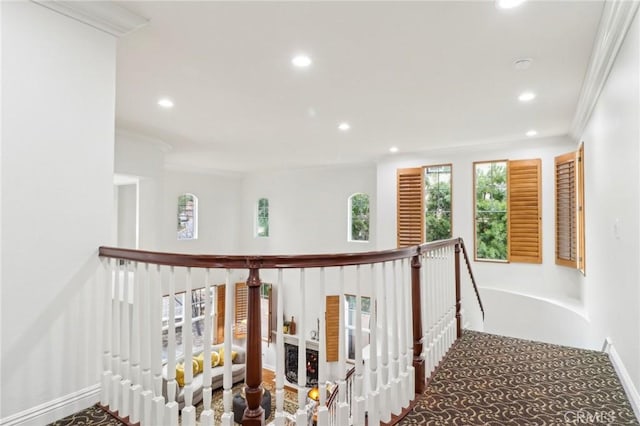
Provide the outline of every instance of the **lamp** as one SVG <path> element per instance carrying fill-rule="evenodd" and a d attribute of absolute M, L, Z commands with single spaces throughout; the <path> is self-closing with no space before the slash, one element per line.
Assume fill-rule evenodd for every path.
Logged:
<path fill-rule="evenodd" d="M 316 387 L 314 387 L 310 389 L 307 395 L 308 397 L 309 398 L 317 402 L 319 401 L 319 389 Z"/>

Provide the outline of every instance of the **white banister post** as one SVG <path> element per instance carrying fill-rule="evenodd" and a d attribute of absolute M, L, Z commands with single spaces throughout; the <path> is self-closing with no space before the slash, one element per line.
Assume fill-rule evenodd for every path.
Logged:
<path fill-rule="evenodd" d="M 193 371 L 192 367 L 193 351 L 192 304 L 193 295 L 192 292 L 192 274 L 191 267 L 186 267 L 186 274 L 183 309 L 182 341 L 184 346 L 184 398 L 185 404 L 182 410 L 182 426 L 195 426 L 196 416 L 195 408 L 193 405 Z"/>
<path fill-rule="evenodd" d="M 113 324 L 112 316 L 113 272 L 112 263 L 110 258 L 101 258 L 101 263 L 103 267 L 103 305 L 104 309 L 103 318 L 103 345 L 102 368 L 103 370 L 101 380 L 101 396 L 100 401 L 101 405 L 106 406 L 111 405 L 109 400 L 111 379 L 113 374 L 111 370 L 111 328 Z"/>
<path fill-rule="evenodd" d="M 151 326 L 152 315 L 155 310 L 153 306 L 157 302 L 154 298 L 150 283 L 149 263 L 144 263 L 144 278 L 138 281 L 141 289 L 140 298 L 140 311 L 142 324 L 141 343 L 141 352 L 140 356 L 141 362 L 141 381 L 143 386 L 143 390 L 151 390 L 151 347 L 153 339 L 151 337 L 153 330 Z"/>
<path fill-rule="evenodd" d="M 224 412 L 221 419 L 223 426 L 233 426 L 232 397 L 232 365 L 229 361 L 231 357 L 233 335 L 232 326 L 233 316 L 235 309 L 235 286 L 231 284 L 231 271 L 227 268 L 225 282 L 225 311 L 224 334 L 224 341 L 223 345 L 226 358 L 223 367 L 223 402 Z"/>
<path fill-rule="evenodd" d="M 391 404 L 391 378 L 389 370 L 389 332 L 390 330 L 388 309 L 390 302 L 387 296 L 387 287 L 389 282 L 387 272 L 386 263 L 382 263 L 382 269 L 380 314 L 381 332 L 381 363 L 380 420 L 386 423 L 390 422 L 392 409 Z"/>
<path fill-rule="evenodd" d="M 121 268 L 120 259 L 116 259 L 115 281 L 114 288 L 114 294 L 112 300 L 113 307 L 112 326 L 112 368 L 113 374 L 111 378 L 110 395 L 110 410 L 119 413 L 121 405 L 120 386 L 122 380 L 121 369 L 120 351 L 121 345 L 121 308 Z"/>
<path fill-rule="evenodd" d="M 406 332 L 406 361 L 408 378 L 407 395 L 407 399 L 409 402 L 414 400 L 415 396 L 415 369 L 413 365 L 413 346 L 414 342 L 413 327 L 412 284 L 412 259 L 410 258 L 405 260 L 405 285 L 404 289 L 405 297 L 404 299 L 405 303 L 404 313 L 405 325 L 403 328 Z"/>
<path fill-rule="evenodd" d="M 284 335 L 283 331 L 284 325 L 284 298 L 283 275 L 282 269 L 278 269 L 277 288 L 276 286 L 277 296 L 277 315 L 276 346 L 276 411 L 275 420 L 276 426 L 284 426 L 285 422 L 284 401 Z"/>
<path fill-rule="evenodd" d="M 339 270 L 339 346 L 338 350 L 339 354 L 338 363 L 338 382 L 339 394 L 338 417 L 338 425 L 349 425 L 349 406 L 346 399 L 347 393 L 346 377 L 345 350 L 345 316 L 344 279 L 344 268 L 342 265 Z"/>
<path fill-rule="evenodd" d="M 369 379 L 370 389 L 365 390 L 367 394 L 368 423 L 374 425 L 379 425 L 380 421 L 380 411 L 379 413 L 380 404 L 378 388 L 378 371 L 377 366 L 378 362 L 377 321 L 377 285 L 375 264 L 371 264 L 371 292 L 370 315 L 370 323 L 369 327 L 370 331 L 369 362 Z"/>
<path fill-rule="evenodd" d="M 391 332 L 390 336 L 391 354 L 391 382 L 392 390 L 391 407 L 393 415 L 399 415 L 402 410 L 402 398 L 400 374 L 400 370 L 399 347 L 400 345 L 398 329 L 399 324 L 398 321 L 398 305 L 397 301 L 398 297 L 398 281 L 397 260 L 392 263 L 393 287 L 389 299 Z"/>
<path fill-rule="evenodd" d="M 363 331 L 362 322 L 361 269 L 360 265 L 356 265 L 356 291 L 355 334 L 355 370 L 353 408 L 353 424 L 364 424 L 365 418 L 365 402 L 363 388 L 364 388 L 362 347 L 363 349 L 362 336 Z"/>
<path fill-rule="evenodd" d="M 173 265 L 170 268 L 168 296 L 168 306 L 169 310 L 168 317 L 168 334 L 167 357 L 167 403 L 176 402 L 177 383 L 176 380 L 176 341 L 175 308 L 175 269 Z M 185 364 L 185 371 L 186 369 L 186 362 Z"/>
<path fill-rule="evenodd" d="M 300 308 L 297 325 L 298 349 L 298 409 L 296 413 L 296 424 L 302 424 L 307 421 L 307 413 L 305 409 L 307 392 L 306 391 L 307 374 L 306 367 L 306 342 L 304 329 L 305 296 L 305 292 L 306 288 L 305 283 L 305 268 L 300 268 L 299 303 Z"/>
<path fill-rule="evenodd" d="M 130 413 L 130 405 L 131 397 L 130 392 L 131 382 L 130 359 L 129 361 L 130 349 L 130 332 L 131 328 L 129 295 L 130 289 L 130 262 L 125 260 L 124 277 L 124 286 L 121 301 L 121 312 L 122 316 L 121 327 L 121 373 L 122 377 L 120 393 L 120 406 L 119 413 L 120 417 L 128 417 Z"/>
<path fill-rule="evenodd" d="M 154 397 L 162 397 L 162 387 L 163 383 L 162 370 L 162 355 L 163 345 L 162 340 L 163 312 L 163 299 L 161 281 L 161 272 L 160 265 L 156 265 L 155 270 L 154 278 L 150 280 L 151 286 L 151 291 L 152 297 L 150 301 L 150 306 L 152 313 L 150 327 L 151 335 L 150 344 L 151 350 L 150 354 L 151 360 L 151 370 L 153 377 L 152 384 Z"/>
<path fill-rule="evenodd" d="M 326 384 L 327 376 L 327 370 L 328 366 L 326 360 L 326 341 L 325 330 L 318 330 L 319 355 L 318 370 L 318 376 L 319 404 L 317 412 L 317 426 L 327 426 L 329 419 L 329 415 L 326 403 L 326 396 L 327 388 Z M 320 285 L 321 289 L 320 314 L 323 319 L 322 324 L 325 324 L 326 318 L 326 280 L 324 266 L 320 270 Z"/>
<path fill-rule="evenodd" d="M 407 294 L 406 289 L 406 278 L 407 264 L 406 259 L 398 260 L 400 269 L 399 271 L 399 280 L 396 284 L 396 306 L 398 321 L 398 328 L 396 328 L 398 336 L 398 351 L 400 388 L 400 404 L 403 408 L 409 405 L 410 398 L 408 397 L 409 379 L 407 369 L 407 348 L 406 333 L 404 329 L 406 325 L 405 319 L 407 314 L 406 303 Z M 410 308 L 408 312 L 412 312 Z"/>
<path fill-rule="evenodd" d="M 131 375 L 132 385 L 130 391 L 131 396 L 130 419 L 131 423 L 139 423 L 141 414 L 141 406 L 140 395 L 142 391 L 140 361 L 141 329 L 142 318 L 141 317 L 141 303 L 142 281 L 140 278 L 139 263 L 133 262 L 133 282 L 132 286 L 133 296 L 133 311 L 131 344 Z"/>
<path fill-rule="evenodd" d="M 215 422 L 214 413 L 211 407 L 212 398 L 211 375 L 212 323 L 212 301 L 211 272 L 208 267 L 205 272 L 205 282 L 204 291 L 205 295 L 204 318 L 203 363 L 203 410 L 200 417 L 200 422 L 201 426 L 213 426 Z"/>

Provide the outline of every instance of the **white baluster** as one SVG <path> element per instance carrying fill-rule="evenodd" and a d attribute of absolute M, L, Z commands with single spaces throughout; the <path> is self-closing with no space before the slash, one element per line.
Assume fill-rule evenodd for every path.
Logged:
<path fill-rule="evenodd" d="M 277 321 L 276 360 L 276 411 L 275 420 L 276 426 L 284 426 L 285 422 L 284 401 L 284 335 L 283 331 L 284 325 L 284 298 L 283 271 L 279 268 L 277 282 Z"/>
<path fill-rule="evenodd" d="M 390 330 L 389 311 L 389 307 L 390 303 L 387 297 L 387 287 L 389 283 L 387 272 L 386 263 L 382 263 L 382 270 L 381 291 L 380 316 L 380 321 L 382 326 L 381 333 L 381 366 L 380 407 L 380 420 L 386 423 L 390 422 L 391 416 L 391 379 L 389 369 L 389 334 Z"/>
<path fill-rule="evenodd" d="M 319 397 L 317 415 L 317 426 L 327 426 L 329 419 L 329 415 L 326 403 L 326 396 L 327 388 L 326 383 L 328 366 L 326 362 L 326 330 L 322 330 L 318 329 L 319 337 L 317 335 L 319 346 L 318 380 L 319 384 L 318 388 L 319 392 Z M 320 313 L 326 320 L 326 284 L 325 269 L 321 267 L 320 272 L 321 304 Z"/>
<path fill-rule="evenodd" d="M 186 272 L 185 291 L 183 309 L 183 317 L 182 336 L 184 348 L 184 360 L 185 364 L 184 377 L 185 381 L 184 392 L 184 397 L 185 405 L 182 411 L 182 424 L 185 426 L 195 426 L 195 408 L 193 405 L 193 371 L 192 367 L 193 347 L 192 310 L 192 277 L 191 268 L 187 267 Z"/>
<path fill-rule="evenodd" d="M 122 296 L 120 302 L 122 319 L 121 324 L 121 368 L 120 373 L 123 378 L 121 384 L 120 395 L 121 399 L 120 406 L 119 415 L 124 418 L 129 416 L 130 412 L 130 404 L 131 398 L 130 391 L 131 381 L 130 364 L 129 360 L 130 350 L 130 329 L 131 325 L 129 312 L 130 312 L 129 294 L 130 288 L 130 262 L 126 261 L 124 265 L 124 284 Z"/>
<path fill-rule="evenodd" d="M 362 316 L 361 275 L 361 270 L 360 265 L 356 265 L 356 301 L 355 324 L 355 370 L 353 408 L 353 424 L 364 424 L 365 414 L 365 401 L 363 389 L 364 385 L 362 347 L 363 347 L 362 338 Z"/>
<path fill-rule="evenodd" d="M 204 291 L 205 295 L 204 326 L 203 356 L 204 360 L 203 369 L 203 411 L 200 417 L 201 426 L 213 426 L 215 421 L 214 414 L 211 408 L 212 391 L 211 382 L 211 356 L 212 334 L 212 322 L 211 320 L 212 306 L 211 270 L 207 268 L 205 274 L 205 284 Z"/>
<path fill-rule="evenodd" d="M 176 402 L 177 383 L 176 378 L 176 341 L 175 310 L 175 270 L 173 266 L 170 267 L 168 302 L 169 311 L 168 324 L 168 334 L 167 357 L 167 402 Z M 184 363 L 184 369 L 190 368 L 190 364 Z"/>
<path fill-rule="evenodd" d="M 142 407 L 141 426 L 152 426 L 152 406 L 153 392 L 150 390 L 144 390 L 141 394 L 142 403 L 143 409 Z"/>
<path fill-rule="evenodd" d="M 374 425 L 379 425 L 380 421 L 380 414 L 379 409 L 380 405 L 380 401 L 378 389 L 378 371 L 377 366 L 378 362 L 377 319 L 377 290 L 376 269 L 374 264 L 371 264 L 371 298 L 370 309 L 371 313 L 369 326 L 370 332 L 369 361 L 369 379 L 370 389 L 367 390 L 368 394 L 367 401 L 368 419 L 368 423 Z"/>
<path fill-rule="evenodd" d="M 405 305 L 404 313 L 405 325 L 403 328 L 406 333 L 406 342 L 407 346 L 406 357 L 407 373 L 408 375 L 407 396 L 408 401 L 413 401 L 415 396 L 415 369 L 413 365 L 413 345 L 414 341 L 413 330 L 413 317 L 412 294 L 412 259 L 410 258 L 405 260 L 405 281 L 404 299 Z"/>
<path fill-rule="evenodd" d="M 226 358 L 223 367 L 223 402 L 224 412 L 221 421 L 224 426 L 233 426 L 232 397 L 232 372 L 230 359 L 232 349 L 231 344 L 233 339 L 232 328 L 233 315 L 235 307 L 234 303 L 235 289 L 231 282 L 231 272 L 227 268 L 225 283 L 225 308 L 224 343 L 224 352 Z"/>
<path fill-rule="evenodd" d="M 121 276 L 120 272 L 121 270 L 120 259 L 115 259 L 116 263 L 112 304 L 112 313 L 113 311 L 112 320 L 113 322 L 111 326 L 112 334 L 112 367 L 111 369 L 114 375 L 119 375 L 120 371 L 120 325 L 121 319 L 120 312 Z"/>
<path fill-rule="evenodd" d="M 151 289 L 150 275 L 149 268 L 149 264 L 143 263 L 144 274 L 139 281 L 141 291 L 140 294 L 140 310 L 142 323 L 141 344 L 141 379 L 144 390 L 151 390 L 151 361 L 152 341 L 151 337 L 154 331 L 151 326 L 151 320 L 152 316 L 155 311 L 153 307 L 157 302 L 154 298 Z"/>
<path fill-rule="evenodd" d="M 400 347 L 398 328 L 398 305 L 397 301 L 398 297 L 398 281 L 397 260 L 392 263 L 393 277 L 393 288 L 389 300 L 391 327 L 390 341 L 392 358 L 391 361 L 391 382 L 392 390 L 391 407 L 394 415 L 399 415 L 402 410 L 402 398 L 400 372 L 399 345 Z"/>
<path fill-rule="evenodd" d="M 162 397 L 162 390 L 163 382 L 162 371 L 163 367 L 162 362 L 162 355 L 163 345 L 162 340 L 163 314 L 162 310 L 163 302 L 161 283 L 161 274 L 160 265 L 156 265 L 155 270 L 150 282 L 152 298 L 150 299 L 151 317 L 152 319 L 150 325 L 151 338 L 150 341 L 151 372 L 153 376 L 152 383 L 154 397 Z"/>
<path fill-rule="evenodd" d="M 338 424 L 343 425 L 349 424 L 349 406 L 346 398 L 347 394 L 346 377 L 346 370 L 345 359 L 346 355 L 345 350 L 345 321 L 344 312 L 345 308 L 344 287 L 344 267 L 341 266 L 339 272 L 339 343 L 338 378 L 339 397 L 338 414 Z"/>
<path fill-rule="evenodd" d="M 398 327 L 396 331 L 398 335 L 398 351 L 400 387 L 400 406 L 407 407 L 409 403 L 408 390 L 409 379 L 407 369 L 407 350 L 406 332 L 404 329 L 406 326 L 405 320 L 406 314 L 406 305 L 405 300 L 407 296 L 405 291 L 406 283 L 406 259 L 397 261 L 399 268 L 398 274 L 399 276 L 396 285 L 396 305 L 398 320 Z"/>
<path fill-rule="evenodd" d="M 299 312 L 297 329 L 298 339 L 298 409 L 296 414 L 297 424 L 301 424 L 307 420 L 307 413 L 305 409 L 306 403 L 306 384 L 307 380 L 306 359 L 306 343 L 304 327 L 305 311 L 305 292 L 306 288 L 305 283 L 305 269 L 301 268 L 300 271 L 299 304 L 300 308 Z"/>
<path fill-rule="evenodd" d="M 142 284 L 140 279 L 139 264 L 135 261 L 133 264 L 132 288 L 133 294 L 133 311 L 131 345 L 131 377 L 132 385 L 130 389 L 131 400 L 130 415 L 130 419 L 131 423 L 138 423 L 140 418 L 141 408 L 141 404 L 140 395 L 142 390 L 141 381 L 140 356 L 141 332 L 141 325 L 142 321 L 141 314 L 141 298 Z"/>

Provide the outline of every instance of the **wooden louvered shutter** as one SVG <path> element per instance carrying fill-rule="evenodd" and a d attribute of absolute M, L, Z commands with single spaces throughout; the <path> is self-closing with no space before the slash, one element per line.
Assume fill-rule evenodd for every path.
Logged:
<path fill-rule="evenodd" d="M 509 262 L 542 263 L 542 230 L 541 189 L 541 160 L 537 159 L 523 160 L 508 161 L 508 238 Z"/>
<path fill-rule="evenodd" d="M 555 179 L 556 201 L 555 211 L 556 213 L 556 264 L 577 268 L 577 257 L 576 208 L 577 204 L 576 195 L 576 152 L 571 152 L 555 158 Z"/>
<path fill-rule="evenodd" d="M 585 257 L 586 253 L 585 248 L 585 217 L 584 194 L 584 146 L 582 143 L 578 151 L 577 162 L 577 202 L 578 206 L 577 215 L 578 257 L 577 261 L 578 263 L 577 267 L 584 274 L 586 271 L 586 262 Z"/>
<path fill-rule="evenodd" d="M 220 285 L 216 287 L 216 302 L 215 331 L 216 343 L 222 343 L 224 340 L 224 332 L 225 310 L 225 285 Z"/>
<path fill-rule="evenodd" d="M 423 243 L 425 238 L 424 224 L 425 220 L 424 197 L 424 177 L 422 168 L 397 169 L 397 243 L 398 247 L 406 247 Z"/>
<path fill-rule="evenodd" d="M 246 283 L 240 282 L 235 284 L 235 300 L 234 337 L 239 339 L 246 337 L 247 331 L 248 305 L 248 289 Z"/>
<path fill-rule="evenodd" d="M 326 297 L 325 328 L 326 344 L 326 362 L 337 362 L 339 359 L 339 327 L 340 305 L 340 301 L 341 297 L 337 295 L 327 296 Z"/>

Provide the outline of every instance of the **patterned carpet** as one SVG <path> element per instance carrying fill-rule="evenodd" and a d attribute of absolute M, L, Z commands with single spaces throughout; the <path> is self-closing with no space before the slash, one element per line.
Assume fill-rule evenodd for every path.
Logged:
<path fill-rule="evenodd" d="M 401 421 L 399 425 L 564 425 L 568 424 L 627 425 L 639 425 L 608 356 L 604 352 L 589 351 L 469 331 L 465 331 L 455 347 L 442 365 L 411 413 Z"/>

